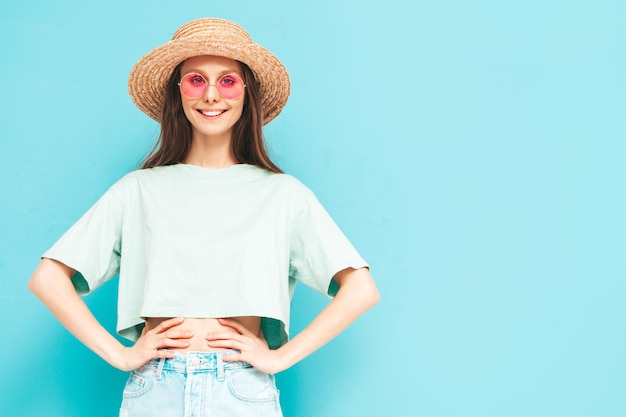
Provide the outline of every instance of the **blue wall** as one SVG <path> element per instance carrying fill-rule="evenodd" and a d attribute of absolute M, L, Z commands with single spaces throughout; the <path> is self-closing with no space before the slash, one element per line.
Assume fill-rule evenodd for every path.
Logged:
<path fill-rule="evenodd" d="M 3 416 L 95 417 L 116 415 L 125 374 L 113 369 L 73 339 L 25 288 L 39 257 L 115 180 L 136 166 L 155 140 L 158 127 L 132 105 L 125 88 L 128 72 L 140 56 L 168 39 L 180 24 L 202 15 L 234 19 L 283 60 L 292 78 L 292 96 L 285 111 L 265 129 L 274 155 L 284 168 L 310 186 L 371 265 L 382 294 L 382 302 L 334 342 L 278 377 L 286 417 L 374 416 L 483 417 L 626 416 L 626 334 L 625 199 L 626 105 L 626 8 L 623 1 L 372 1 L 320 0 L 314 2 L 276 1 L 57 1 L 11 2 L 0 9 L 0 283 L 0 315 L 4 322 L 1 347 L 0 409 Z M 295 296 L 293 333 L 302 328 L 325 304 L 325 299 L 302 287 Z M 107 285 L 86 300 L 109 330 L 115 323 L 115 285 Z"/>

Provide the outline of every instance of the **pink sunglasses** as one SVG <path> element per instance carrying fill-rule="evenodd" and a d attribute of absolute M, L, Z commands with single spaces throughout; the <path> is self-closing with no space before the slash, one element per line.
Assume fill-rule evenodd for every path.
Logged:
<path fill-rule="evenodd" d="M 234 74 L 227 74 L 222 76 L 215 85 L 209 84 L 205 77 L 198 73 L 188 73 L 182 77 L 181 81 L 178 83 L 182 94 L 191 99 L 196 99 L 205 95 L 209 86 L 215 86 L 217 89 L 221 97 L 225 99 L 236 99 L 242 94 L 246 86 L 241 78 Z"/>

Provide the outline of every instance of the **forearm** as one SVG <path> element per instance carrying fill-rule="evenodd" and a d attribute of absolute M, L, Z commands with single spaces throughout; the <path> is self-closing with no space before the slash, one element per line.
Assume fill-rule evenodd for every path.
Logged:
<path fill-rule="evenodd" d="M 305 329 L 278 350 L 281 360 L 281 370 L 289 368 L 327 343 L 343 331 L 360 316 L 379 301 L 379 294 L 368 270 L 366 268 L 347 271 L 337 278 L 340 288 L 336 296 Z"/>
<path fill-rule="evenodd" d="M 75 291 L 70 279 L 72 273 L 70 269 L 55 261 L 44 259 L 35 271 L 28 284 L 29 288 L 67 329 L 85 345 L 110 364 L 119 368 L 124 367 L 119 362 L 124 346 L 116 339 L 98 322 L 82 299 Z"/>

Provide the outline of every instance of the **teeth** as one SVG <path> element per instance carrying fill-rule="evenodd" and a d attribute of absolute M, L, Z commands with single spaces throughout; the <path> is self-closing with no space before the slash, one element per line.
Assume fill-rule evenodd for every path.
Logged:
<path fill-rule="evenodd" d="M 219 115 L 223 113 L 223 111 L 202 111 L 200 112 L 206 116 L 213 117 L 214 117 Z"/>

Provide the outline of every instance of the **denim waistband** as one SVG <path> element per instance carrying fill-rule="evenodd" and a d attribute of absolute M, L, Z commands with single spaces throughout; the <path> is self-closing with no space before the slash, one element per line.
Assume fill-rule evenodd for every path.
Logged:
<path fill-rule="evenodd" d="M 233 369 L 238 369 L 252 367 L 246 362 L 239 361 L 225 362 L 220 358 L 240 352 L 236 350 L 224 350 L 226 351 L 208 352 L 187 352 L 181 353 L 174 350 L 175 358 L 157 358 L 150 361 L 143 366 L 157 368 L 160 374 L 162 370 L 166 370 L 185 373 L 196 372 L 207 372 L 216 371 L 221 374 L 224 370 Z"/>

